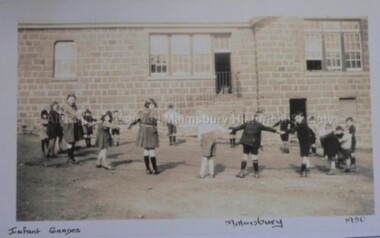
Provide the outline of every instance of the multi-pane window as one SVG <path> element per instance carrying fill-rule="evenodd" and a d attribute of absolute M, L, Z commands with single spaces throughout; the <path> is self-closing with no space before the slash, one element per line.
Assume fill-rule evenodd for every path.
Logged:
<path fill-rule="evenodd" d="M 150 37 L 150 76 L 157 76 L 161 75 L 169 76 L 198 75 L 211 75 L 212 71 L 212 48 L 211 35 L 207 34 L 152 34 Z"/>
<path fill-rule="evenodd" d="M 215 35 L 214 36 L 214 51 L 217 52 L 229 52 L 231 51 L 230 46 L 230 36 L 227 34 L 217 34 Z"/>
<path fill-rule="evenodd" d="M 150 37 L 150 71 L 152 75 L 166 75 L 168 67 L 167 68 L 168 62 L 168 40 L 166 36 L 162 35 L 155 35 Z"/>
<path fill-rule="evenodd" d="M 61 42 L 56 42 L 54 50 L 54 78 L 59 79 L 72 79 L 76 77 L 76 66 L 77 54 L 76 43 L 72 41 L 63 41 Z"/>
<path fill-rule="evenodd" d="M 208 35 L 194 35 L 193 38 L 193 57 L 194 73 L 197 74 L 201 74 L 210 73 L 211 71 L 211 43 L 210 36 Z"/>
<path fill-rule="evenodd" d="M 171 47 L 172 67 L 172 71 L 174 75 L 177 74 L 189 74 L 190 72 L 190 51 L 189 36 L 185 35 L 173 35 L 171 38 Z"/>
<path fill-rule="evenodd" d="M 359 21 L 320 21 L 306 20 L 304 23 L 306 59 L 306 64 L 307 70 L 324 70 L 328 71 L 357 70 L 362 70 L 362 51 Z"/>

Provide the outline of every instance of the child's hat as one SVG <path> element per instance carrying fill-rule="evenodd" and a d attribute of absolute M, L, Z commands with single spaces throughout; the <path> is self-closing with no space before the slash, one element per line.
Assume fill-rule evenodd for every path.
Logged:
<path fill-rule="evenodd" d="M 148 107 L 150 105 L 148 104 L 152 104 L 156 107 L 157 107 L 157 103 L 156 102 L 153 98 L 148 98 L 150 99 L 146 100 L 144 105 L 146 106 L 144 107 Z"/>

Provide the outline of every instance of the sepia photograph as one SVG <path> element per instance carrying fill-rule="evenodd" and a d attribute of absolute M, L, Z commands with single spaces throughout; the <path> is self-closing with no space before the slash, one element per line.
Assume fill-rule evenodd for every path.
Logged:
<path fill-rule="evenodd" d="M 102 222 L 126 229 L 124 235 L 195 235 L 198 228 L 201 235 L 207 235 L 207 230 L 218 230 L 220 235 L 233 234 L 232 229 L 241 229 L 237 234 L 246 234 L 249 229 L 284 230 L 288 218 L 292 232 L 304 218 L 311 220 L 307 226 L 318 229 L 313 219 L 320 219 L 326 230 L 337 218 L 343 226 L 323 231 L 357 235 L 364 233 L 350 233 L 350 224 L 359 229 L 376 224 L 376 170 L 374 147 L 374 108 L 376 97 L 373 81 L 373 52 L 370 3 L 355 13 L 353 4 L 346 13 L 306 14 L 301 11 L 279 12 L 257 1 L 203 1 L 170 1 L 87 1 L 38 1 L 3 2 L 0 6 L 9 4 L 15 9 L 24 4 L 11 28 L 14 32 L 15 77 L 14 104 L 9 106 L 15 115 L 13 138 L 15 150 L 9 167 L 2 168 L 12 174 L 13 212 L 9 226 L 2 228 L 5 235 L 17 237 L 90 236 L 97 233 L 109 238 L 113 232 L 102 230 Z M 88 224 L 93 222 L 96 233 L 83 233 Z M 181 231 L 180 227 L 192 225 L 195 230 Z M 178 229 L 162 228 L 179 222 Z M 132 232 L 133 228 L 145 226 L 145 231 Z M 261 13 L 254 9 L 256 5 L 265 10 Z M 79 8 L 94 5 L 83 10 L 83 16 Z M 345 1 L 331 1 L 338 5 Z M 364 229 L 374 235 L 374 230 Z"/>

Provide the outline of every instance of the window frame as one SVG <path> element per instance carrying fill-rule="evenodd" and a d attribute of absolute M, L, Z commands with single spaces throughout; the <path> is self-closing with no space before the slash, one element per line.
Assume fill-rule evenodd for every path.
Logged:
<path fill-rule="evenodd" d="M 62 80 L 68 81 L 75 80 L 76 80 L 77 76 L 77 72 L 78 68 L 77 69 L 78 54 L 76 41 L 72 40 L 58 40 L 54 42 L 53 51 L 54 52 L 53 59 L 53 80 L 57 81 Z M 57 59 L 58 52 L 57 52 L 59 44 L 63 44 L 64 43 L 73 43 L 75 47 L 75 55 L 71 58 L 73 59 Z M 73 68 L 74 73 L 70 74 L 65 73 L 61 74 L 57 74 L 57 62 L 61 61 L 64 60 L 71 61 L 73 64 L 74 70 Z"/>
<path fill-rule="evenodd" d="M 355 72 L 364 70 L 363 65 L 364 65 L 363 52 L 363 40 L 361 27 L 361 23 L 360 19 L 304 19 L 304 30 L 305 52 L 305 63 L 306 71 L 311 72 Z M 321 69 L 308 69 L 308 61 L 313 60 L 308 58 L 308 49 L 306 48 L 307 42 L 307 33 L 320 33 L 322 50 Z M 340 59 L 341 69 L 338 68 L 330 70 L 328 67 L 327 62 L 326 35 L 329 33 L 335 33 L 333 32 L 339 33 L 340 47 Z M 349 51 L 345 45 L 348 41 L 348 37 L 345 35 L 350 33 L 359 36 L 359 41 L 352 44 L 359 43 L 359 51 Z M 352 59 L 351 62 L 355 62 L 356 66 L 360 61 L 360 67 L 348 67 L 347 61 L 351 60 L 346 57 L 347 52 L 355 54 L 359 52 L 359 60 Z M 343 24 L 348 22 L 355 22 L 359 25 L 357 30 L 349 30 L 343 29 Z M 332 29 L 324 29 L 323 24 L 331 22 L 339 23 L 339 31 Z M 312 22 L 320 24 L 320 31 L 313 29 L 307 28 L 306 22 Z"/>
<path fill-rule="evenodd" d="M 148 54 L 149 60 L 148 64 L 149 66 L 148 75 L 148 79 L 154 80 L 175 79 L 214 79 L 216 78 L 214 66 L 214 44 L 213 39 L 214 35 L 225 34 L 229 36 L 229 41 L 231 41 L 231 33 L 202 31 L 189 32 L 185 31 L 170 31 L 166 32 L 156 31 L 148 31 L 147 33 L 149 45 L 149 50 Z M 168 48 L 167 52 L 168 57 L 167 70 L 167 74 L 158 74 L 152 73 L 151 68 L 151 58 L 152 54 L 151 47 L 151 37 L 158 35 L 165 36 L 168 40 Z M 171 38 L 178 35 L 184 35 L 189 37 L 189 73 L 173 73 L 173 65 L 172 42 Z M 194 42 L 193 37 L 200 35 L 206 35 L 209 39 L 209 55 L 208 64 L 210 65 L 209 69 L 204 72 L 197 72 L 195 68 L 195 64 L 196 56 L 194 47 Z"/>

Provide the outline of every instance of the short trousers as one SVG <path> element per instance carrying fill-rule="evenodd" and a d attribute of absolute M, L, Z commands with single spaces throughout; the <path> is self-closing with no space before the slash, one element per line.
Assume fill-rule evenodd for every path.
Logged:
<path fill-rule="evenodd" d="M 252 145 L 247 145 L 243 144 L 243 152 L 244 154 L 248 154 L 250 153 L 254 155 L 258 155 L 258 147 L 250 146 Z"/>

